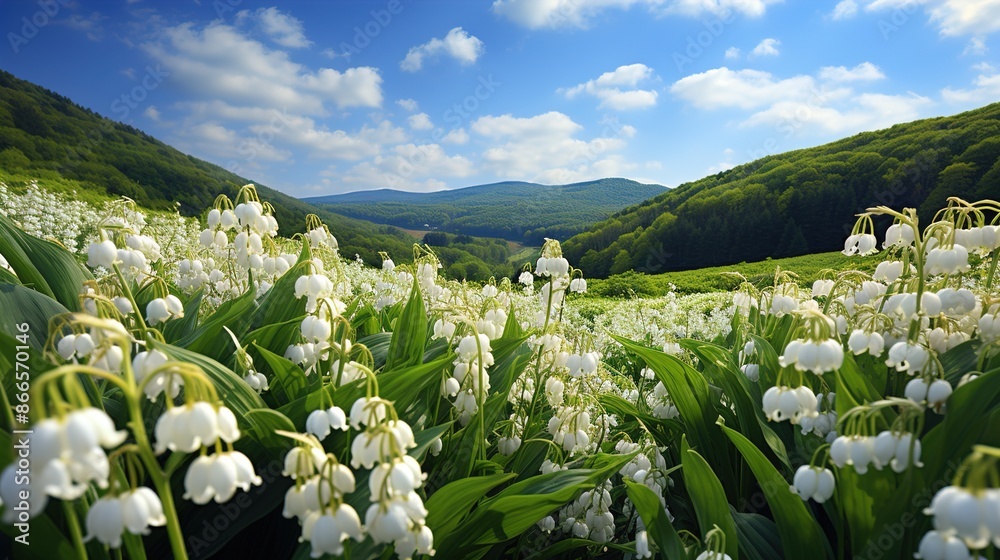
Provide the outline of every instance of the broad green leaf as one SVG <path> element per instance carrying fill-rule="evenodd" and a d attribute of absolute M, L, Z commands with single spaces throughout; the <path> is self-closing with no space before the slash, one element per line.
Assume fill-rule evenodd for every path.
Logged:
<path fill-rule="evenodd" d="M 756 513 L 741 513 L 732 511 L 739 538 L 741 555 L 748 560 L 771 560 L 779 558 L 787 558 L 784 554 L 781 539 L 776 525 L 771 519 Z"/>
<path fill-rule="evenodd" d="M 79 293 L 84 282 L 93 279 L 91 273 L 81 266 L 69 251 L 53 242 L 34 237 L 21 230 L 6 216 L 0 215 L 0 255 L 4 256 L 22 284 L 54 299 L 71 311 L 80 311 Z"/>
<path fill-rule="evenodd" d="M 785 553 L 787 558 L 803 558 L 832 557 L 832 552 L 822 530 L 799 496 L 791 491 L 789 483 L 754 445 L 742 435 L 730 428 L 721 426 L 725 433 L 731 439 L 750 467 L 759 484 L 774 517 Z M 685 477 L 688 469 L 685 465 Z"/>
<path fill-rule="evenodd" d="M 676 358 L 657 350 L 651 349 L 624 338 L 611 335 L 629 351 L 640 357 L 655 373 L 658 380 L 662 382 L 680 414 L 681 420 L 687 428 L 686 433 L 693 447 L 700 451 L 726 486 L 726 493 L 734 497 L 738 494 L 736 486 L 737 477 L 733 471 L 729 455 L 731 445 L 722 434 L 715 422 L 718 415 L 715 406 L 717 398 L 712 396 L 707 382 L 702 374 Z"/>
<path fill-rule="evenodd" d="M 493 475 L 457 479 L 445 485 L 434 492 L 426 502 L 426 506 L 429 512 L 426 521 L 427 526 L 431 528 L 437 540 L 443 539 L 454 530 L 477 502 L 484 498 L 487 493 L 497 486 L 516 478 L 517 473 L 502 473 Z"/>
<path fill-rule="evenodd" d="M 310 388 L 310 383 L 302 369 L 296 364 L 287 359 L 272 352 L 263 347 L 253 344 L 257 351 L 269 368 L 270 373 L 269 380 L 270 390 L 276 402 L 283 405 L 306 396 Z M 318 383 L 319 375 L 314 376 Z"/>
<path fill-rule="evenodd" d="M 687 447 L 686 438 L 682 438 L 682 459 L 684 484 L 696 513 L 702 538 L 717 525 L 726 536 L 726 553 L 736 560 L 738 552 L 738 540 L 734 522 L 722 483 L 706 460 L 696 451 Z"/>
<path fill-rule="evenodd" d="M 419 364 L 423 354 L 427 336 L 427 317 L 422 295 L 415 275 L 410 297 L 403 308 L 402 312 L 396 323 L 389 346 L 386 364 L 387 369 L 410 366 Z"/>
<path fill-rule="evenodd" d="M 197 328 L 201 305 L 203 297 L 203 291 L 199 290 L 188 299 L 184 306 L 184 316 L 179 319 L 175 319 L 167 322 L 163 328 L 162 333 L 166 342 L 170 343 L 174 343 L 190 335 Z"/>
<path fill-rule="evenodd" d="M 637 484 L 624 477 L 628 498 L 633 503 L 647 530 L 647 534 L 658 547 L 661 553 L 667 558 L 685 558 L 685 548 L 672 524 L 668 515 L 655 492 L 643 484 Z"/>
<path fill-rule="evenodd" d="M 446 538 L 436 545 L 441 558 L 460 558 L 474 560 L 482 557 L 491 545 L 512 539 L 529 529 L 539 520 L 557 510 L 582 491 L 592 488 L 612 475 L 635 455 L 607 455 L 601 454 L 589 459 L 582 467 L 540 475 L 512 485 L 485 501 Z"/>
<path fill-rule="evenodd" d="M 228 327 L 237 337 L 241 339 L 250 325 L 256 305 L 253 290 L 249 290 L 236 299 L 224 303 L 191 333 L 177 341 L 176 345 L 216 360 L 222 362 L 226 361 L 235 351 L 231 336 L 225 331 L 224 327 Z"/>
<path fill-rule="evenodd" d="M 21 340 L 16 337 L 27 335 L 27 345 L 31 347 L 34 352 L 41 352 L 48 337 L 49 320 L 56 315 L 68 313 L 68 309 L 55 300 L 36 291 L 20 285 L 8 284 L 0 284 L 0 332 L 16 340 Z M 19 330 L 18 326 L 25 323 L 29 326 L 26 332 Z"/>

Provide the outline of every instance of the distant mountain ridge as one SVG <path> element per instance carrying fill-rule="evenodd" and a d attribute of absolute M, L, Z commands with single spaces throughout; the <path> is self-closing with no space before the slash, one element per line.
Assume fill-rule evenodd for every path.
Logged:
<path fill-rule="evenodd" d="M 615 214 L 563 243 L 565 255 L 590 275 L 600 277 L 630 271 L 661 272 L 758 261 L 770 257 L 786 257 L 841 249 L 857 214 L 874 205 L 918 208 L 922 223 L 927 223 L 952 195 L 973 201 L 985 198 L 1000 199 L 1000 102 L 956 115 L 920 120 L 877 131 L 866 132 L 820 146 L 769 156 L 678 187 Z M 879 230 L 888 226 L 888 220 L 877 220 Z"/>
<path fill-rule="evenodd" d="M 665 192 L 666 186 L 642 183 L 622 178 L 606 178 L 591 181 L 562 185 L 547 185 L 518 181 L 508 181 L 426 193 L 417 193 L 386 189 L 304 198 L 305 202 L 352 217 L 413 229 L 433 228 L 460 234 L 496 237 L 537 245 L 546 237 L 565 238 L 621 209 Z"/>

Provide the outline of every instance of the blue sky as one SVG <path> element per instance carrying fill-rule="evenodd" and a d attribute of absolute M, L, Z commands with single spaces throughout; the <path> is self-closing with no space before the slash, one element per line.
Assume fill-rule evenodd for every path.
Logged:
<path fill-rule="evenodd" d="M 952 114 L 1000 100 L 1000 0 L 458 0 L 288 1 L 216 0 L 155 2 L 151 0 L 5 0 L 0 7 L 6 42 L 0 49 L 0 68 L 62 94 L 102 114 L 130 124 L 186 152 L 298 197 L 377 188 L 429 191 L 506 180 L 564 183 L 614 176 L 673 186 L 770 154 L 808 146 L 918 118 Z"/>

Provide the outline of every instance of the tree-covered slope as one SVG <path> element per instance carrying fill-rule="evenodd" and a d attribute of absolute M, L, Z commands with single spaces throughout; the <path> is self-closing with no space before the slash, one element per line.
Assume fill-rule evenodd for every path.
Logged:
<path fill-rule="evenodd" d="M 130 126 L 113 121 L 74 103 L 69 99 L 0 70 L 0 170 L 42 180 L 61 177 L 78 181 L 86 188 L 113 196 L 128 196 L 143 206 L 156 209 L 172 209 L 177 202 L 182 215 L 196 215 L 209 207 L 220 192 L 234 196 L 240 185 L 253 182 L 212 164 L 185 154 Z M 274 205 L 282 235 L 304 230 L 306 214 L 315 213 L 327 223 L 340 242 L 342 253 L 349 257 L 359 253 L 366 262 L 379 263 L 378 251 L 387 251 L 398 260 L 408 260 L 414 239 L 401 230 L 348 218 L 313 206 L 257 183 L 260 196 Z"/>
<path fill-rule="evenodd" d="M 665 192 L 662 185 L 644 184 L 622 178 L 608 178 L 599 180 L 565 185 L 543 185 L 525 182 L 504 182 L 429 193 L 413 193 L 385 189 L 303 199 L 315 205 L 350 216 L 402 227 L 418 229 L 429 227 L 451 232 L 483 236 L 498 237 L 539 246 L 545 237 L 564 238 L 585 230 L 592 224 L 623 208 Z"/>
<path fill-rule="evenodd" d="M 1000 104 L 995 104 L 954 116 L 921 120 L 855 136 L 818 147 L 774 155 L 681 186 L 615 214 L 562 244 L 568 258 L 592 276 L 600 277 L 629 270 L 652 272 L 688 269 L 829 251 L 839 249 L 859 213 L 874 205 L 918 207 L 925 221 L 953 195 L 970 200 L 1000 197 Z"/>

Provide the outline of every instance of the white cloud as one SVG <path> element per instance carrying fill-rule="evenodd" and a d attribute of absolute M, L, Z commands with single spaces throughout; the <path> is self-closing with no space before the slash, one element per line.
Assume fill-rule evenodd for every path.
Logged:
<path fill-rule="evenodd" d="M 404 59 L 400 64 L 402 70 L 410 72 L 419 71 L 422 67 L 425 58 L 431 58 L 443 53 L 453 58 L 463 65 L 473 64 L 484 51 L 483 42 L 477 38 L 468 34 L 460 26 L 450 30 L 443 39 L 434 38 L 426 43 L 411 48 Z"/>
<path fill-rule="evenodd" d="M 841 20 L 850 18 L 856 15 L 858 10 L 858 6 L 855 0 L 841 0 L 835 7 L 829 16 L 834 20 Z"/>
<path fill-rule="evenodd" d="M 431 121 L 429 116 L 425 113 L 420 113 L 409 116 L 408 121 L 409 127 L 414 130 L 429 130 L 433 128 L 433 124 Z"/>
<path fill-rule="evenodd" d="M 819 73 L 819 77 L 824 80 L 835 82 L 870 81 L 883 79 L 886 77 L 878 67 L 869 62 L 864 62 L 848 70 L 845 66 L 831 67 L 823 67 Z"/>
<path fill-rule="evenodd" d="M 753 70 L 733 71 L 723 67 L 683 78 L 671 86 L 671 92 L 696 107 L 704 109 L 741 109 L 754 111 L 738 123 L 742 127 L 769 126 L 786 135 L 810 133 L 841 134 L 875 129 L 919 118 L 931 100 L 915 94 L 895 95 L 855 91 L 847 84 L 867 82 L 885 77 L 876 66 L 864 63 L 850 69 L 843 67 L 827 67 L 820 70 L 819 79 L 805 74 L 779 80 L 769 73 Z"/>
<path fill-rule="evenodd" d="M 995 67 L 988 62 L 982 61 L 972 66 L 972 69 L 982 73 L 987 73 L 987 74 L 995 72 Z"/>
<path fill-rule="evenodd" d="M 302 22 L 291 15 L 283 13 L 276 7 L 258 9 L 254 15 L 261 30 L 273 41 L 279 45 L 289 48 L 304 48 L 313 44 L 305 36 Z"/>
<path fill-rule="evenodd" d="M 280 119 L 266 124 L 260 123 L 251 125 L 249 129 L 252 134 L 270 141 L 276 140 L 288 145 L 305 149 L 306 153 L 314 157 L 340 159 L 354 161 L 377 156 L 384 146 L 405 142 L 408 136 L 402 129 L 395 127 L 387 121 L 382 121 L 375 127 L 365 125 L 359 131 L 352 133 L 337 129 L 333 130 L 322 124 L 318 124 L 311 118 L 294 115 L 283 115 Z"/>
<path fill-rule="evenodd" d="M 495 13 L 517 24 L 531 29 L 572 27 L 587 28 L 592 20 L 599 18 L 604 11 L 613 9 L 626 10 L 634 6 L 644 8 L 657 15 L 668 14 L 678 14 L 691 17 L 718 16 L 729 16 L 735 13 L 751 17 L 758 17 L 764 14 L 768 5 L 782 0 L 494 0 L 492 8 Z"/>
<path fill-rule="evenodd" d="M 814 103 L 793 100 L 779 101 L 768 108 L 752 115 L 740 125 L 745 126 L 772 126 L 786 134 L 798 134 L 808 131 L 842 135 L 858 131 L 879 129 L 920 118 L 922 109 L 931 104 L 931 99 L 913 94 L 903 95 L 892 95 L 865 93 L 852 98 L 842 109 L 829 104 Z"/>
<path fill-rule="evenodd" d="M 161 115 L 159 111 L 155 105 L 150 105 L 145 109 L 143 113 L 146 117 L 155 122 L 160 122 Z"/>
<path fill-rule="evenodd" d="M 770 73 L 749 69 L 734 71 L 724 67 L 685 77 L 673 84 L 670 89 L 673 94 L 697 107 L 704 109 L 714 109 L 728 107 L 735 107 L 749 109 L 761 106 L 785 97 L 806 97 L 816 89 L 814 79 L 808 76 L 798 76 L 782 80 L 775 80 Z"/>
<path fill-rule="evenodd" d="M 121 70 L 120 73 L 125 76 L 131 80 L 135 80 L 136 76 L 136 73 L 134 68 L 129 67 Z"/>
<path fill-rule="evenodd" d="M 1000 97 L 1000 74 L 988 64 L 982 69 L 983 73 L 974 80 L 972 88 L 962 89 L 944 88 L 941 93 L 943 101 L 950 104 L 956 104 L 965 106 L 974 105 L 980 105 L 997 101 Z"/>
<path fill-rule="evenodd" d="M 778 40 L 773 38 L 765 38 L 752 50 L 751 55 L 755 57 L 770 56 L 778 56 L 780 53 L 777 47 L 782 43 Z"/>
<path fill-rule="evenodd" d="M 471 126 L 473 132 L 491 143 L 492 147 L 483 152 L 481 167 L 505 179 L 531 180 L 558 184 L 624 174 L 633 166 L 614 153 L 625 147 L 624 132 L 586 140 L 577 137 L 584 129 L 563 113 L 549 112 L 531 117 L 515 117 L 509 114 L 497 116 L 489 115 L 475 120 Z"/>
<path fill-rule="evenodd" d="M 178 133 L 178 146 L 185 151 L 222 159 L 228 159 L 241 164 L 247 164 L 258 168 L 257 161 L 287 161 L 293 156 L 289 151 L 280 149 L 260 136 L 246 135 L 240 133 L 214 121 L 206 121 L 181 127 Z"/>
<path fill-rule="evenodd" d="M 729 60 L 736 60 L 740 58 L 741 54 L 741 50 L 736 47 L 729 47 L 725 52 L 725 58 Z"/>
<path fill-rule="evenodd" d="M 412 99 L 401 99 L 396 101 L 397 104 L 404 109 L 411 112 L 418 110 L 418 102 Z"/>
<path fill-rule="evenodd" d="M 643 89 L 637 89 L 638 84 L 653 80 L 653 70 L 643 64 L 635 64 L 620 66 L 613 71 L 604 73 L 596 79 L 580 84 L 571 88 L 557 90 L 571 99 L 581 93 L 591 95 L 601 100 L 599 107 L 617 110 L 641 109 L 655 106 L 658 94 L 655 90 Z"/>
<path fill-rule="evenodd" d="M 324 114 L 324 103 L 329 102 L 340 108 L 361 107 L 380 107 L 382 102 L 381 77 L 377 69 L 368 67 L 349 68 L 342 72 L 327 68 L 312 72 L 302 65 L 291 61 L 285 51 L 267 49 L 263 44 L 247 38 L 235 28 L 215 21 L 199 32 L 191 22 L 163 29 L 161 40 L 142 44 L 143 48 L 170 73 L 170 82 L 199 96 L 225 100 L 228 104 L 261 107 L 275 107 L 308 114 Z"/>
<path fill-rule="evenodd" d="M 980 37 L 973 37 L 969 42 L 962 54 L 965 55 L 971 55 L 980 56 L 984 55 L 988 52 L 988 48 L 985 43 L 984 39 Z"/>
<path fill-rule="evenodd" d="M 894 11 L 903 10 L 904 15 L 912 14 L 915 5 L 922 5 L 932 21 L 937 24 L 942 35 L 948 36 L 971 35 L 983 36 L 1000 30 L 1000 3 L 995 0 L 868 0 L 867 11 Z M 893 25 L 891 21 L 886 21 Z"/>
<path fill-rule="evenodd" d="M 442 138 L 442 142 L 461 145 L 466 144 L 469 140 L 469 136 L 464 128 L 458 128 L 450 131 Z"/>
<path fill-rule="evenodd" d="M 394 147 L 393 152 L 385 156 L 376 156 L 372 160 L 360 163 L 349 170 L 342 177 L 342 182 L 349 187 L 357 189 L 390 188 L 413 191 L 427 191 L 438 190 L 447 186 L 439 177 L 458 178 L 470 176 L 475 170 L 471 161 L 463 156 L 447 154 L 439 144 L 418 145 L 410 143 Z"/>

